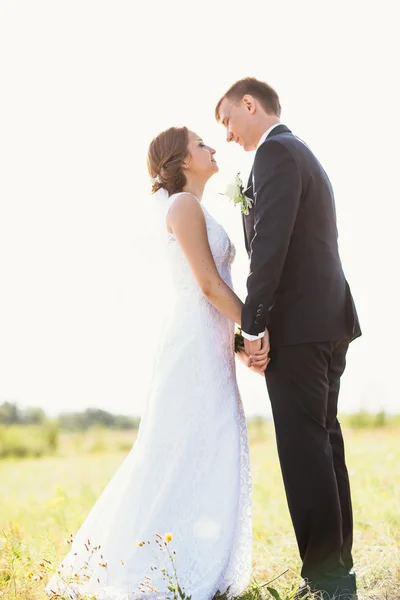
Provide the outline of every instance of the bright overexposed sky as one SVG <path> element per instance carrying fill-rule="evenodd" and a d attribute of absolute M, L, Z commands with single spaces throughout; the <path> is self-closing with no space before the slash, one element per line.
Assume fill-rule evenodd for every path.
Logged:
<path fill-rule="evenodd" d="M 283 0 L 279 2 L 181 1 L 136 3 L 132 0 L 0 0 L 0 403 L 7 400 L 26 406 L 41 406 L 51 414 L 93 406 L 128 414 L 142 413 L 166 297 L 152 218 L 152 200 L 146 166 L 147 147 L 153 136 L 168 126 L 187 124 L 216 149 L 221 172 L 209 182 L 204 201 L 210 212 L 224 224 L 238 251 L 233 275 L 236 289 L 244 298 L 247 267 L 239 211 L 220 193 L 239 170 L 246 179 L 254 156 L 225 141 L 224 131 L 213 118 L 215 102 L 235 79 L 251 75 L 269 82 L 281 96 L 282 120 L 313 149 L 330 176 L 336 195 L 341 257 L 355 298 L 364 335 L 350 347 L 339 407 L 344 412 L 365 408 L 399 411 L 398 372 L 399 338 L 399 171 L 400 99 L 398 79 L 400 49 L 394 2 Z M 239 381 L 247 414 L 269 413 L 269 403 L 264 381 L 238 365 Z"/>

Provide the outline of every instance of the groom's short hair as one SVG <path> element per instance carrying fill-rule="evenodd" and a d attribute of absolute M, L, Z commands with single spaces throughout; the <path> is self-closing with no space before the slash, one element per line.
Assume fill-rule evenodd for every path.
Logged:
<path fill-rule="evenodd" d="M 279 117 L 281 113 L 281 107 L 278 95 L 272 87 L 266 83 L 255 78 L 249 77 L 236 81 L 221 98 L 217 104 L 215 111 L 215 117 L 218 122 L 220 119 L 219 111 L 222 101 L 226 98 L 238 102 L 247 94 L 252 96 L 257 99 L 268 114 L 274 114 Z"/>

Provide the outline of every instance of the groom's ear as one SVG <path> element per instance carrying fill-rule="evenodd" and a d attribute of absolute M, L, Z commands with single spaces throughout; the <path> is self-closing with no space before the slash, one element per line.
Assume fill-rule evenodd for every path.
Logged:
<path fill-rule="evenodd" d="M 256 110 L 256 105 L 254 97 L 249 94 L 245 94 L 242 99 L 242 103 L 243 103 L 250 114 L 254 114 Z"/>

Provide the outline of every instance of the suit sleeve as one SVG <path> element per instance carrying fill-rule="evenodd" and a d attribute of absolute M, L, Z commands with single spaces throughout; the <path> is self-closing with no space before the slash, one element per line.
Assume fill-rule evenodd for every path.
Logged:
<path fill-rule="evenodd" d="M 260 146 L 256 154 L 253 170 L 254 180 L 254 236 L 251 243 L 250 266 L 250 274 L 247 281 L 247 297 L 242 310 L 242 330 L 251 335 L 257 335 L 270 325 L 270 312 L 273 306 L 275 293 L 279 283 L 284 265 L 300 202 L 302 190 L 301 174 L 295 159 L 289 150 L 278 141 L 270 140 Z"/>

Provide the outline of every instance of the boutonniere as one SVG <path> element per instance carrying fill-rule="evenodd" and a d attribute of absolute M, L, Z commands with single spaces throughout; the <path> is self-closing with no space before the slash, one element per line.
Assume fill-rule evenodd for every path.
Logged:
<path fill-rule="evenodd" d="M 244 195 L 244 186 L 239 173 L 237 173 L 234 180 L 234 183 L 228 185 L 224 194 L 233 201 L 234 205 L 241 204 L 241 212 L 246 215 L 248 215 L 251 208 L 252 208 L 253 202 L 252 200 Z"/>

